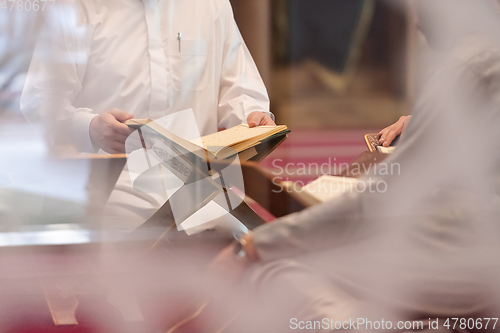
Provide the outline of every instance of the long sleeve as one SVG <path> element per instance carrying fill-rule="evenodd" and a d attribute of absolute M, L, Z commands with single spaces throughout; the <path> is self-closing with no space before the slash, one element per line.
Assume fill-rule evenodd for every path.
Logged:
<path fill-rule="evenodd" d="M 259 255 L 262 261 L 270 261 L 339 246 L 365 237 L 375 230 L 364 214 L 366 210 L 366 203 L 359 193 L 349 193 L 338 198 L 313 207 L 304 211 L 290 215 L 255 229 L 253 233 L 253 238 Z"/>
<path fill-rule="evenodd" d="M 500 121 L 498 110 L 499 58 L 497 49 L 485 41 L 471 39 L 457 45 L 454 57 L 444 58 L 427 82 L 415 106 L 412 119 L 398 144 L 396 151 L 358 180 L 366 184 L 382 182 L 386 185 L 373 192 L 365 187 L 363 191 L 346 193 L 342 196 L 260 227 L 254 231 L 254 239 L 258 253 L 264 262 L 337 247 L 370 238 L 376 239 L 378 246 L 396 250 L 406 249 L 415 253 L 428 253 L 430 259 L 436 253 L 451 253 L 448 249 L 462 249 L 467 245 L 484 246 L 481 237 L 497 227 L 493 222 L 498 218 L 482 218 L 488 214 L 497 214 L 497 210 L 490 208 L 497 189 L 491 180 L 498 177 L 498 156 L 490 153 L 497 150 L 499 139 L 497 127 Z"/>
<path fill-rule="evenodd" d="M 28 121 L 43 121 L 57 143 L 75 144 L 78 150 L 84 152 L 95 152 L 90 139 L 89 128 L 91 120 L 96 116 L 90 109 L 74 107 L 73 102 L 82 88 L 82 83 L 90 50 L 90 29 L 81 23 L 76 6 L 54 6 L 54 7 L 40 35 L 28 74 L 21 99 L 21 110 Z"/>
<path fill-rule="evenodd" d="M 251 112 L 258 111 L 267 112 L 273 119 L 274 117 L 269 111 L 270 106 L 268 94 L 264 84 L 256 66 L 247 47 L 244 42 L 234 19 L 232 10 L 228 0 L 223 0 L 221 8 L 220 15 L 217 21 L 223 40 L 221 42 L 223 46 L 221 77 L 220 83 L 218 116 L 219 118 L 219 127 L 231 127 L 246 121 L 247 117 Z"/>

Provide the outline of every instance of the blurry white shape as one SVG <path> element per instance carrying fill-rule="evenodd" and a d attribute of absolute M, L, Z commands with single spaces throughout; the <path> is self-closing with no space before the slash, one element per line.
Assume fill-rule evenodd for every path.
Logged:
<path fill-rule="evenodd" d="M 43 231 L 17 232 L 12 232 L 0 233 L 0 247 L 7 246 L 39 245 L 54 245 L 77 244 L 89 243 L 91 240 L 91 231 L 87 230 L 45 230 Z"/>
<path fill-rule="evenodd" d="M 130 179 L 132 184 L 134 184 L 135 180 L 142 174 L 149 169 L 159 164 L 156 158 L 154 158 L 154 152 L 147 150 L 140 149 L 132 151 L 128 154 L 127 163 Z M 136 136 L 139 137 L 138 131 L 134 131 L 129 137 L 131 139 Z M 141 185 L 141 188 L 136 188 L 139 190 L 147 193 L 147 190 L 143 189 Z"/>
<path fill-rule="evenodd" d="M 228 213 L 231 210 L 236 208 L 243 202 L 243 198 L 236 195 L 229 198 L 229 206 L 225 198 L 215 201 L 224 202 L 224 207 L 212 201 L 187 219 L 178 226 L 178 230 L 186 230 L 190 228 L 195 228 L 196 232 L 216 226 L 231 230 L 235 227 L 235 232 L 248 232 L 245 226 L 241 224 L 238 220 Z M 220 177 L 222 181 L 218 181 L 227 188 L 235 187 L 244 191 L 244 186 L 243 177 L 238 155 L 236 155 L 231 163 L 220 171 Z M 179 216 L 186 207 L 172 207 L 173 214 Z M 205 179 L 192 184 L 193 188 L 197 186 L 202 187 L 207 180 Z M 222 191 L 217 197 L 226 196 Z M 193 197 L 197 194 L 194 190 Z"/>
<path fill-rule="evenodd" d="M 138 157 L 136 156 L 132 156 L 137 163 L 142 159 L 145 164 L 145 171 L 140 174 L 130 172 L 130 178 L 133 179 L 133 188 L 144 193 L 166 193 L 169 195 L 173 194 L 179 188 L 184 184 L 177 176 L 172 173 L 164 166 L 158 162 L 156 154 L 152 151 L 148 151 L 146 152 L 138 150 L 129 155 L 130 159 L 132 155 L 142 154 L 143 155 Z M 144 154 L 148 154 L 149 160 L 151 163 L 151 168 L 147 167 L 146 159 L 144 158 Z"/>
<path fill-rule="evenodd" d="M 215 228 L 221 231 L 236 235 L 237 236 L 248 232 L 248 230 L 240 221 L 230 214 L 223 208 L 215 202 L 211 201 L 202 209 L 193 214 L 178 227 L 178 230 L 184 230 L 189 235 L 213 228 Z"/>
<path fill-rule="evenodd" d="M 130 152 L 127 162 L 130 179 L 135 189 L 144 193 L 165 193 L 171 196 L 187 181 L 183 177 L 192 174 L 194 168 L 169 147 L 159 140 L 153 139 L 154 143 L 143 134 L 143 139 L 149 149 L 137 149 L 137 145 L 141 140 L 137 130 L 128 137 L 126 144 L 126 151 Z M 235 229 L 237 233 L 245 232 L 246 228 L 236 219 L 227 213 L 243 202 L 239 196 L 230 200 L 231 207 L 222 207 L 214 202 L 210 203 L 184 221 L 180 217 L 186 215 L 189 207 L 172 206 L 172 211 L 175 218 L 183 223 L 178 226 L 179 230 L 189 230 L 195 232 L 209 228 L 215 224 L 206 222 L 222 218 L 219 225 L 231 226 L 228 229 Z M 202 146 L 201 138 L 194 114 L 192 109 L 186 109 L 154 120 L 155 123 L 184 139 Z M 243 178 L 239 158 L 237 154 L 228 166 L 221 170 L 221 176 L 225 185 L 229 187 L 235 186 L 244 190 Z M 190 198 L 186 198 L 186 205 L 190 202 L 197 202 L 197 196 L 203 192 L 202 188 L 212 186 L 207 183 L 209 179 L 201 179 L 186 186 L 191 188 Z M 174 163 L 168 167 L 178 166 L 179 175 L 175 175 L 163 164 L 170 162 Z M 170 160 L 157 154 L 155 149 L 172 156 Z"/>
<path fill-rule="evenodd" d="M 19 112 L 19 96 L 22 90 L 34 47 L 40 30 L 43 24 L 45 13 L 32 11 L 9 11 L 3 8 L 0 11 L 0 89 L 4 96 L 0 100 L 0 114 L 4 112 Z M 7 3 L 3 0 L 2 4 Z"/>
<path fill-rule="evenodd" d="M 7 126 L 0 126 L 0 175 L 5 188 L 8 189 L 68 200 L 80 203 L 86 203 L 88 198 L 87 189 L 89 169 L 89 162 L 84 160 L 60 160 L 49 157 L 41 125 L 11 124 Z"/>
<path fill-rule="evenodd" d="M 240 189 L 244 193 L 245 190 L 243 176 L 240 162 L 239 155 L 235 155 L 231 163 L 220 171 L 222 180 L 226 188 L 232 188 L 234 187 Z M 227 210 L 235 208 L 241 204 L 244 197 L 236 196 L 230 198 L 230 203 L 231 207 L 224 206 Z"/>
<path fill-rule="evenodd" d="M 173 113 L 155 120 L 156 123 L 167 129 L 171 132 L 180 137 L 186 140 L 197 144 L 202 147 L 201 137 L 199 129 L 196 120 L 193 109 L 188 109 Z"/>
<path fill-rule="evenodd" d="M 377 146 L 377 151 L 385 154 L 392 154 L 394 151 L 396 147 L 393 146 L 391 147 Z"/>

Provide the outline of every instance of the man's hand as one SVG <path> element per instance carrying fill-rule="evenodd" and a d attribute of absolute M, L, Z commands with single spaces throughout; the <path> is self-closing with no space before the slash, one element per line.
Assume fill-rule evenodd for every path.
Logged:
<path fill-rule="evenodd" d="M 397 135 L 401 134 L 404 130 L 408 124 L 411 119 L 411 116 L 402 116 L 397 122 L 392 125 L 385 128 L 379 132 L 380 137 L 379 141 L 384 147 L 388 147 Z"/>
<path fill-rule="evenodd" d="M 125 142 L 127 138 L 134 130 L 123 124 L 126 120 L 133 119 L 134 116 L 118 109 L 113 109 L 93 118 L 91 122 L 89 131 L 91 140 L 94 145 L 107 152 L 113 154 L 125 153 Z"/>
<path fill-rule="evenodd" d="M 253 127 L 267 125 L 276 125 L 269 115 L 270 114 L 268 114 L 264 112 L 255 111 L 251 113 L 250 113 L 248 117 L 247 118 L 247 122 L 249 126 L 249 127 Z"/>

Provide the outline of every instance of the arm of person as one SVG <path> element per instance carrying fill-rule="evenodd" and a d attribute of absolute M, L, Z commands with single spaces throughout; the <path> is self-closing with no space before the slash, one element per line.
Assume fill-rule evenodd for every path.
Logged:
<path fill-rule="evenodd" d="M 411 115 L 407 116 L 401 116 L 397 122 L 385 128 L 379 132 L 380 137 L 379 141 L 384 147 L 388 147 L 394 139 L 404 131 L 406 127 L 409 123 L 411 119 Z"/>
<path fill-rule="evenodd" d="M 74 101 L 81 90 L 91 46 L 92 30 L 88 25 L 77 26 L 70 18 L 79 14 L 79 8 L 75 6 L 55 6 L 41 32 L 30 67 L 21 98 L 21 109 L 26 119 L 32 122 L 41 121 L 47 128 L 47 133 L 53 137 L 49 141 L 55 144 L 73 144 L 79 152 L 95 152 L 102 149 L 110 153 L 124 152 L 124 139 L 132 132 L 122 122 L 134 116 L 119 110 L 111 110 L 98 115 L 91 108 L 74 106 Z"/>
<path fill-rule="evenodd" d="M 363 200 L 361 193 L 347 193 L 340 197 L 297 213 L 291 214 L 278 220 L 255 229 L 252 234 L 250 243 L 258 258 L 262 261 L 269 261 L 296 256 L 309 252 L 317 251 L 342 245 L 367 232 L 369 228 L 360 228 L 364 220 Z"/>
<path fill-rule="evenodd" d="M 234 19 L 232 9 L 228 0 L 219 1 L 221 7 L 219 17 L 216 23 L 218 35 L 223 39 L 220 42 L 223 48 L 218 112 L 219 120 L 219 128 L 223 127 L 227 128 L 235 126 L 243 122 L 247 122 L 250 127 L 261 125 L 274 125 L 274 115 L 269 111 L 270 107 L 269 99 L 266 88 L 248 49 L 244 42 Z"/>
<path fill-rule="evenodd" d="M 361 239 L 373 234 L 377 229 L 368 223 L 363 209 L 365 200 L 361 193 L 348 193 L 338 198 L 285 217 L 259 227 L 255 229 L 244 237 L 245 245 L 243 249 L 246 253 L 243 260 L 235 255 L 235 248 L 232 244 L 218 254 L 210 266 L 210 271 L 233 282 L 237 282 L 248 266 L 255 262 L 267 262 L 280 259 L 303 255 L 307 253 L 344 245 L 357 239 Z"/>

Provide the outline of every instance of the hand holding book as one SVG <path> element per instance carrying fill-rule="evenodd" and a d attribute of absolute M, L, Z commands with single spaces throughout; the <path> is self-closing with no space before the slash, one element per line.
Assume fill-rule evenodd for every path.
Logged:
<path fill-rule="evenodd" d="M 116 154 L 125 153 L 125 142 L 127 138 L 134 130 L 134 129 L 128 127 L 123 123 L 133 118 L 134 116 L 118 109 L 112 109 L 94 117 L 90 123 L 89 132 L 92 143 L 94 148 L 101 149 L 111 154 Z"/>
<path fill-rule="evenodd" d="M 248 117 L 247 118 L 247 122 L 249 126 L 250 127 L 263 126 L 276 125 L 275 123 L 267 113 L 258 111 L 257 111 L 250 113 Z"/>
<path fill-rule="evenodd" d="M 389 147 L 393 140 L 402 133 L 411 120 L 411 115 L 407 116 L 401 116 L 397 122 L 385 128 L 379 132 L 380 137 L 378 142 L 384 147 Z"/>

